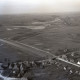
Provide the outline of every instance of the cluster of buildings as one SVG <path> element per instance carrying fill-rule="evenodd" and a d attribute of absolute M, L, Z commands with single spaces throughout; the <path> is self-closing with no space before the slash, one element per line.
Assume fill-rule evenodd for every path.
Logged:
<path fill-rule="evenodd" d="M 43 69 L 47 67 L 45 66 L 53 65 L 53 69 L 55 64 L 56 66 L 56 68 L 61 69 L 69 73 L 70 74 L 75 74 L 80 75 L 80 71 L 79 68 L 75 68 L 71 66 L 68 64 L 65 65 L 64 63 L 55 58 L 51 59 L 50 59 L 35 61 L 23 61 L 11 62 L 10 63 L 8 59 L 5 59 L 3 63 L 0 63 L 0 75 L 12 78 L 20 78 L 24 77 L 25 73 L 27 73 L 31 71 L 33 69 L 35 68 L 33 67 L 38 68 L 36 67 L 41 68 Z M 72 63 L 74 63 L 78 65 L 80 65 L 80 60 L 79 62 L 80 58 L 79 60 L 79 54 L 74 52 L 69 53 L 58 56 L 61 58 Z"/>
<path fill-rule="evenodd" d="M 53 60 L 50 59 L 38 61 L 24 61 L 20 62 L 22 61 L 18 62 L 9 62 L 9 60 L 7 59 L 2 63 L 0 63 L 0 75 L 7 77 L 16 78 L 22 78 L 23 77 L 25 73 L 29 72 L 33 67 L 45 68 L 47 65 L 51 65 Z"/>
<path fill-rule="evenodd" d="M 69 52 L 71 53 L 67 53 L 59 56 L 61 58 L 72 63 L 74 63 L 78 65 L 80 65 L 80 53 L 78 52 Z"/>

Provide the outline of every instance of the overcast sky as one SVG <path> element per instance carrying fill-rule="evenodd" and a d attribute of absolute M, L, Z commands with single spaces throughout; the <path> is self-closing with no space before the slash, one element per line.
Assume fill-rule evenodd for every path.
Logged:
<path fill-rule="evenodd" d="M 47 13 L 62 12 L 80 12 L 80 0 L 0 0 L 0 14 L 14 14 L 18 13 L 16 14 L 21 13 Z"/>

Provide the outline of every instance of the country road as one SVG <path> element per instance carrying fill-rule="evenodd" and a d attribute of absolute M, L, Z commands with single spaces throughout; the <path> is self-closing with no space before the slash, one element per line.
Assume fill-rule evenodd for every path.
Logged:
<path fill-rule="evenodd" d="M 79 67 L 80 67 L 80 65 L 78 65 L 74 63 L 68 61 L 58 57 L 49 52 L 42 50 L 32 46 L 25 44 L 15 41 L 8 40 L 2 39 L 0 39 L 0 41 L 8 44 L 16 47 L 22 50 L 29 51 L 31 52 L 31 56 L 32 55 L 37 55 L 41 57 L 43 57 L 47 58 L 45 57 L 50 58 L 55 58 L 55 56 L 57 60 L 61 61 L 74 66 Z M 32 54 L 32 53 L 33 53 L 34 54 Z"/>
<path fill-rule="evenodd" d="M 1 41 L 8 44 L 16 47 L 23 51 L 30 51 L 31 53 L 31 55 L 39 55 L 37 56 L 44 57 L 55 57 L 50 53 L 45 51 L 31 46 L 30 45 L 26 45 L 15 41 L 15 42 L 10 40 L 8 41 L 9 40 L 0 39 L 0 41 Z M 29 52 L 29 54 L 30 54 L 30 53 Z M 32 54 L 32 53 L 33 53 L 34 54 Z"/>

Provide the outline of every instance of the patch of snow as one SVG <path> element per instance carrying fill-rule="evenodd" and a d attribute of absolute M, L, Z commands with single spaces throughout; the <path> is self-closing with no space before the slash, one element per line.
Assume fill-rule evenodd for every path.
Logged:
<path fill-rule="evenodd" d="M 13 30 L 11 28 L 7 28 L 7 30 Z"/>
<path fill-rule="evenodd" d="M 3 80 L 29 80 L 26 78 L 13 78 L 2 76 L 0 73 L 0 78 Z"/>
<path fill-rule="evenodd" d="M 15 26 L 13 27 L 19 28 L 19 27 L 31 29 L 45 29 L 45 26 Z"/>
<path fill-rule="evenodd" d="M 80 65 L 80 62 L 78 60 L 77 64 Z"/>
<path fill-rule="evenodd" d="M 16 29 L 20 29 L 18 28 L 13 28 Z"/>
<path fill-rule="evenodd" d="M 66 67 L 64 67 L 64 70 L 66 70 Z"/>

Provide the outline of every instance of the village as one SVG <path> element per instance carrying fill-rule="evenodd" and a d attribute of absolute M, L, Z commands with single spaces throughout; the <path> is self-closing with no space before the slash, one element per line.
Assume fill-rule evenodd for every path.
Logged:
<path fill-rule="evenodd" d="M 53 65 L 53 69 L 55 65 L 56 67 L 56 69 L 61 69 L 66 72 L 68 73 L 66 74 L 72 75 L 76 75 L 80 76 L 80 65 L 79 56 L 78 52 L 72 52 L 66 53 L 68 50 L 69 49 L 65 49 L 64 52 L 67 54 L 63 54 L 57 57 L 53 58 L 45 59 L 46 60 L 34 61 L 23 61 L 9 62 L 11 61 L 7 58 L 5 58 L 3 63 L 0 63 L 0 75 L 4 76 L 8 78 L 8 77 L 12 78 L 16 78 L 16 79 L 24 77 L 25 73 L 26 75 L 26 79 L 29 80 L 35 80 L 33 79 L 35 76 L 35 72 L 32 73 L 34 73 L 33 76 L 31 72 L 35 70 L 37 71 L 37 67 L 39 69 L 43 69 L 43 71 L 46 67 L 51 66 Z M 60 58 L 71 63 L 71 64 L 63 62 L 57 59 Z M 75 54 L 76 53 L 78 54 Z M 75 66 L 76 65 L 78 66 Z"/>

